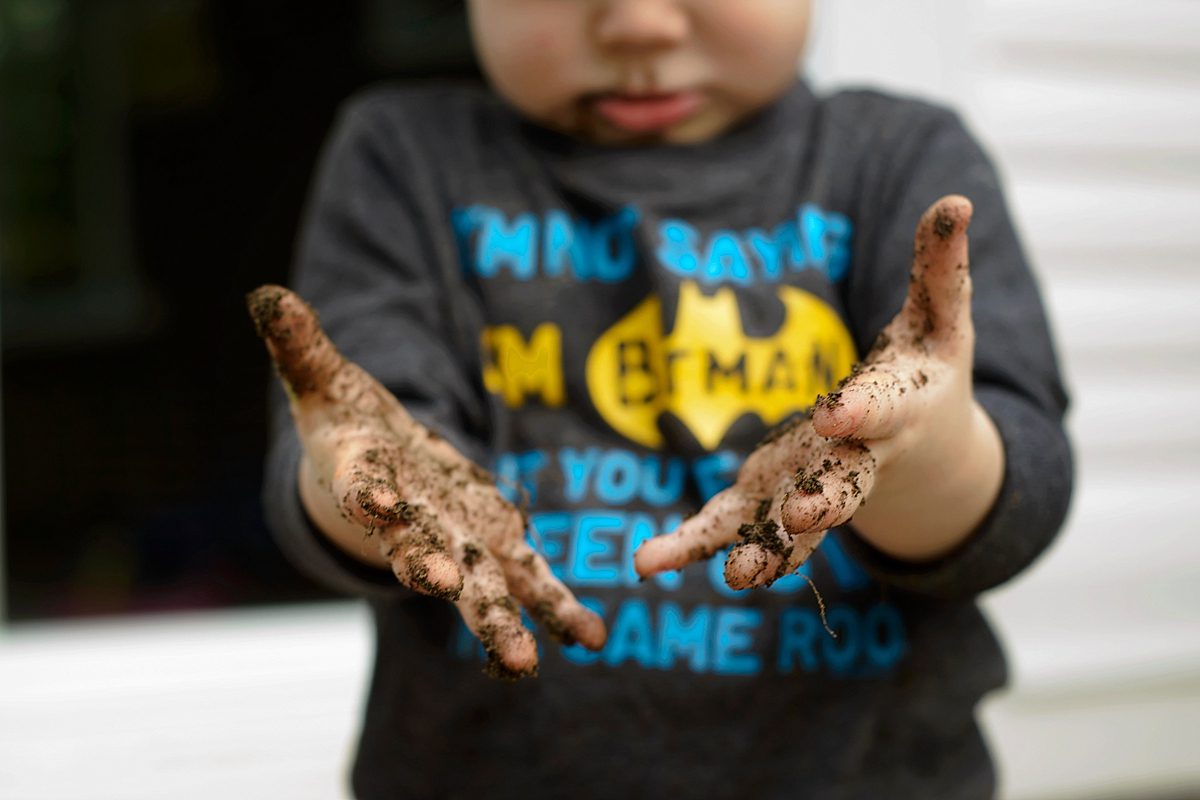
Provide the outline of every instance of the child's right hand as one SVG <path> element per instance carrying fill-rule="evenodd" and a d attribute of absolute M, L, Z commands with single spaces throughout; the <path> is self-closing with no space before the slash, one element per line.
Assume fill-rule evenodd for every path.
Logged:
<path fill-rule="evenodd" d="M 295 294 L 279 286 L 263 286 L 248 295 L 248 307 L 288 393 L 291 410 L 305 452 L 299 474 L 301 499 L 311 519 L 338 546 L 364 562 L 390 567 L 401 583 L 415 591 L 453 601 L 468 626 L 484 645 L 491 673 L 512 678 L 536 674 L 537 652 L 534 638 L 521 622 L 517 601 L 557 640 L 599 650 L 607 637 L 602 619 L 582 605 L 551 572 L 547 563 L 526 544 L 523 514 L 501 496 L 488 475 L 445 441 L 414 421 L 396 398 L 365 371 L 343 358 L 320 328 L 315 312 Z"/>

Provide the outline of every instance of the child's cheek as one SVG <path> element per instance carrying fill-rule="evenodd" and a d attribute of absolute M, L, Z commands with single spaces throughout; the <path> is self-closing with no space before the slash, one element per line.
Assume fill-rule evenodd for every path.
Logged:
<path fill-rule="evenodd" d="M 571 41 L 561 33 L 551 28 L 541 28 L 530 32 L 526 38 L 519 42 L 513 56 L 514 61 L 518 64 L 525 78 L 534 82 L 553 81 L 571 66 L 573 49 Z"/>
<path fill-rule="evenodd" d="M 585 88 L 572 86 L 572 77 L 580 74 L 584 52 L 574 40 L 549 26 L 532 30 L 519 39 L 511 41 L 505 51 L 507 88 L 512 99 L 524 108 L 534 111 L 545 112 L 570 101 L 574 92 L 582 92 Z"/>
<path fill-rule="evenodd" d="M 706 20 L 705 28 L 709 48 L 724 60 L 726 68 L 743 75 L 768 72 L 793 71 L 803 51 L 808 27 L 807 4 L 798 0 L 745 0 L 745 2 L 716 4 Z"/>

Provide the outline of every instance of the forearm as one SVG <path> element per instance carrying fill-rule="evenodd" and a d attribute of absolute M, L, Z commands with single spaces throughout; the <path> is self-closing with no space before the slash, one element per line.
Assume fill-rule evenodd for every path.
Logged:
<path fill-rule="evenodd" d="M 912 447 L 906 453 L 881 467 L 870 500 L 855 513 L 852 524 L 858 534 L 881 552 L 903 561 L 918 562 L 933 560 L 952 552 L 978 528 L 997 499 L 1004 475 L 1004 448 L 995 424 L 979 404 L 972 400 L 967 415 L 965 436 L 954 436 L 949 448 Z M 946 451 L 955 454 L 952 458 L 944 457 Z"/>

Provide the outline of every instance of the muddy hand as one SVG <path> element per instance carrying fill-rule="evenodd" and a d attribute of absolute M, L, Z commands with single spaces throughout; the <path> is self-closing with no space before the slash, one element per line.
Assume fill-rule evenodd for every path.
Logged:
<path fill-rule="evenodd" d="M 300 470 L 300 493 L 309 514 L 326 535 L 360 560 L 391 568 L 400 582 L 415 591 L 454 602 L 467 625 L 486 647 L 489 672 L 505 678 L 536 674 L 537 654 L 534 638 L 521 622 L 519 607 L 524 606 L 557 641 L 600 649 L 607 635 L 602 620 L 579 603 L 526 542 L 523 515 L 500 495 L 489 476 L 445 441 L 414 421 L 397 399 L 365 371 L 342 357 L 321 329 L 314 311 L 295 294 L 279 286 L 262 286 L 247 296 L 249 311 L 284 383 L 305 453 Z"/>
<path fill-rule="evenodd" d="M 951 196 L 938 201 L 924 214 L 917 228 L 909 293 L 900 312 L 883 331 L 867 356 L 831 395 L 819 398 L 811 413 L 773 431 L 744 464 L 734 485 L 716 496 L 675 531 L 644 543 L 635 556 L 635 568 L 642 577 L 682 567 L 734 544 L 725 563 L 725 580 L 734 590 L 767 585 L 800 567 L 822 540 L 827 529 L 851 520 L 898 459 L 924 457 L 915 451 L 939 452 L 955 446 L 954 437 L 966 420 L 958 419 L 971 408 L 971 364 L 974 336 L 970 314 L 970 280 L 967 267 L 967 230 L 972 210 L 966 198 Z"/>

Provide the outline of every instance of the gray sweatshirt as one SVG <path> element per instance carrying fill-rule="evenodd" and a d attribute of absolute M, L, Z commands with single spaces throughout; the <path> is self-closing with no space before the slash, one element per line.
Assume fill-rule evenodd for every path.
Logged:
<path fill-rule="evenodd" d="M 482 88 L 444 85 L 373 91 L 348 104 L 324 154 L 298 249 L 293 286 L 316 307 L 335 345 L 391 389 L 412 413 L 497 474 L 499 486 L 529 511 L 531 539 L 578 598 L 604 615 L 610 639 L 601 653 L 556 645 L 541 633 L 541 676 L 508 684 L 482 674 L 482 653 L 450 605 L 413 594 L 333 547 L 306 519 L 295 489 L 300 447 L 277 389 L 265 493 L 270 523 L 285 551 L 312 577 L 368 599 L 376 620 L 377 654 L 352 781 L 358 797 L 982 798 L 994 793 L 994 771 L 973 715 L 978 700 L 1006 680 L 1004 657 L 973 599 L 1022 570 L 1052 539 L 1065 517 L 1072 481 L 1071 455 L 1062 424 L 1066 400 L 1041 302 L 991 164 L 952 112 L 867 91 L 817 98 L 799 81 L 781 100 L 719 139 L 697 145 L 608 148 L 582 143 L 527 123 Z M 670 530 L 728 483 L 765 431 L 835 385 L 900 307 L 907 291 L 914 225 L 929 203 L 950 192 L 971 197 L 976 209 L 970 232 L 976 329 L 975 393 L 1000 430 L 1007 460 L 1000 497 L 984 522 L 956 552 L 933 564 L 906 564 L 877 553 L 848 526 L 832 532 L 802 570 L 822 593 L 830 636 L 805 576 L 789 576 L 768 589 L 734 592 L 721 581 L 723 556 L 642 582 L 633 574 L 632 554 L 643 540 Z"/>

